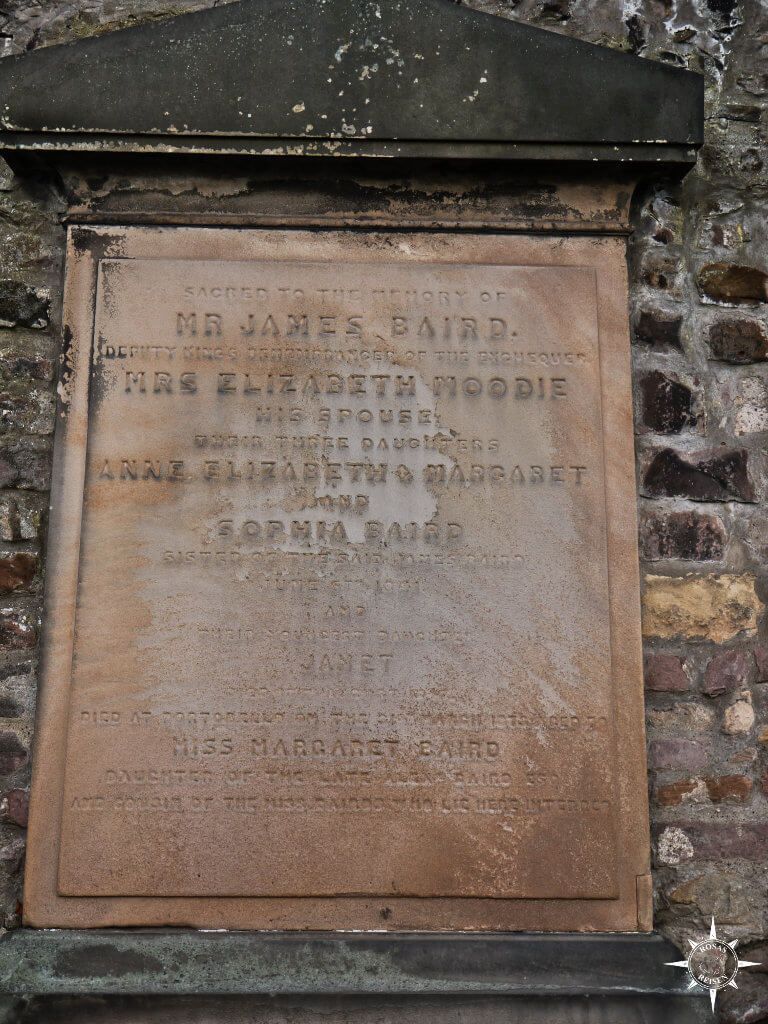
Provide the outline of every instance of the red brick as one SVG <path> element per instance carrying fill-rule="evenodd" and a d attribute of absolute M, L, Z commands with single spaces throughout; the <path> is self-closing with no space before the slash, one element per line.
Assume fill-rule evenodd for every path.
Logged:
<path fill-rule="evenodd" d="M 727 800 L 738 802 L 745 802 L 751 794 L 753 786 L 752 780 L 745 775 L 737 775 L 713 776 L 704 779 L 710 799 L 714 802 L 720 802 Z"/>
<path fill-rule="evenodd" d="M 661 740 L 654 740 L 649 747 L 649 759 L 650 767 L 657 770 L 674 769 L 697 769 L 702 767 L 708 762 L 708 751 L 698 742 L 693 740 L 676 738 Z"/>
<path fill-rule="evenodd" d="M 676 806 L 680 804 L 686 796 L 693 792 L 697 787 L 699 781 L 691 779 L 687 779 L 657 787 L 654 793 L 654 797 L 657 803 L 662 806 Z"/>
<path fill-rule="evenodd" d="M 684 829 L 694 847 L 694 860 L 717 861 L 736 858 L 758 862 L 764 862 L 768 845 L 768 822 L 736 824 L 728 823 L 694 823 L 687 822 L 674 826 Z"/>
<path fill-rule="evenodd" d="M 658 692 L 682 692 L 690 689 L 690 681 L 685 671 L 682 659 L 673 655 L 663 654 L 654 654 L 645 656 L 644 662 L 645 684 L 647 690 Z"/>
<path fill-rule="evenodd" d="M 17 552 L 0 556 L 0 592 L 6 593 L 18 590 L 29 585 L 34 577 L 37 567 L 37 555 L 26 552 Z"/>
<path fill-rule="evenodd" d="M 746 449 L 709 449 L 696 452 L 679 452 L 671 448 L 662 448 L 651 453 L 643 478 L 642 494 L 647 497 L 683 497 L 695 501 L 732 501 L 753 502 L 757 500 L 755 486 L 750 474 L 749 454 Z"/>
<path fill-rule="evenodd" d="M 641 556 L 647 560 L 674 559 L 693 561 L 704 561 L 721 560 L 724 555 L 726 540 L 724 525 L 719 517 L 711 515 L 701 515 L 690 511 L 666 513 L 646 511 L 641 516 L 639 530 Z"/>
<path fill-rule="evenodd" d="M 702 691 L 709 696 L 717 696 L 741 688 L 749 683 L 754 663 L 751 652 L 747 652 L 735 649 L 730 649 L 719 652 L 711 659 L 706 667 Z"/>
<path fill-rule="evenodd" d="M 754 305 L 768 301 L 768 275 L 762 268 L 719 262 L 706 265 L 698 273 L 697 282 L 701 295 L 717 302 Z"/>
<path fill-rule="evenodd" d="M 768 359 L 768 333 L 763 323 L 756 320 L 740 319 L 720 320 L 711 326 L 709 332 L 709 342 L 712 358 L 735 364 L 745 364 Z"/>
<path fill-rule="evenodd" d="M 680 337 L 682 318 L 678 315 L 662 312 L 655 310 L 647 309 L 640 312 L 635 325 L 635 336 L 637 340 L 656 347 L 670 346 L 678 349 L 682 349 Z"/>
<path fill-rule="evenodd" d="M 29 794 L 26 790 L 18 789 L 14 789 L 9 791 L 4 795 L 7 802 L 6 816 L 7 820 L 19 826 L 26 827 L 28 823 Z"/>
<path fill-rule="evenodd" d="M 37 636 L 36 630 L 26 617 L 11 611 L 0 612 L 0 650 L 17 650 L 33 648 L 36 644 Z"/>
<path fill-rule="evenodd" d="M 652 370 L 640 380 L 640 392 L 642 396 L 642 422 L 649 429 L 660 434 L 673 434 L 681 432 L 684 428 L 695 426 L 699 418 L 696 408 L 697 403 L 692 389 L 682 382 L 658 370 Z"/>

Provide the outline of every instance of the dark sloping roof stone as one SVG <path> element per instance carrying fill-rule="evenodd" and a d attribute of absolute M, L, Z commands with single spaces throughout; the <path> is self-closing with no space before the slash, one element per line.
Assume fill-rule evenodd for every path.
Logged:
<path fill-rule="evenodd" d="M 700 75 L 461 7 L 450 0 L 244 0 L 240 2 L 0 60 L 0 148 L 113 149 L 219 152 L 365 153 L 464 156 L 481 155 L 608 159 L 691 160 L 702 139 L 703 87 Z"/>

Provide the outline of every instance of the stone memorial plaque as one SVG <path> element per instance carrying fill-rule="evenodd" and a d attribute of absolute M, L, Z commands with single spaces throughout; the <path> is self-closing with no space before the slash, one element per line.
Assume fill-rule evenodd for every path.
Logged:
<path fill-rule="evenodd" d="M 277 927 L 567 927 L 638 925 L 637 885 L 644 885 L 642 743 L 630 403 L 621 240 L 175 229 L 79 230 L 70 251 L 67 331 L 72 344 L 65 376 L 57 463 L 64 510 L 52 527 L 59 574 L 50 593 L 57 647 L 49 656 L 44 718 L 55 750 L 36 779 L 33 828 L 48 832 L 59 858 L 46 879 L 33 863 L 27 911 L 50 923 L 169 923 Z M 42 799 L 53 800 L 59 811 L 42 824 Z"/>

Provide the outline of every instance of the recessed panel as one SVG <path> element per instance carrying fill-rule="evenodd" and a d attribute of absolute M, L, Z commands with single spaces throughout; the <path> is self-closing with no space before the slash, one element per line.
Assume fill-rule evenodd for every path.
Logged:
<path fill-rule="evenodd" d="M 59 887 L 70 895 L 306 896 L 348 894 L 507 897 L 609 897 L 616 894 L 609 617 L 595 274 L 590 268 L 260 261 L 106 260 L 100 263 L 90 390 L 90 415 Z"/>

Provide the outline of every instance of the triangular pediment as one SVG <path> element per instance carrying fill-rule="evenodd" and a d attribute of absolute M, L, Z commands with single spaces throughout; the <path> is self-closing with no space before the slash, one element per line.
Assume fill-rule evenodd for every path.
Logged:
<path fill-rule="evenodd" d="M 476 155 L 470 147 L 521 147 L 544 155 L 596 152 L 610 157 L 609 147 L 622 147 L 623 159 L 648 151 L 691 153 L 702 137 L 702 79 L 695 74 L 468 9 L 447 0 L 242 0 L 236 3 L 0 60 L 0 145 L 24 147 L 27 132 L 57 148 L 88 148 L 98 135 L 100 148 L 231 150 L 262 151 L 375 151 L 383 146 L 393 152 L 453 150 L 445 155 Z"/>

